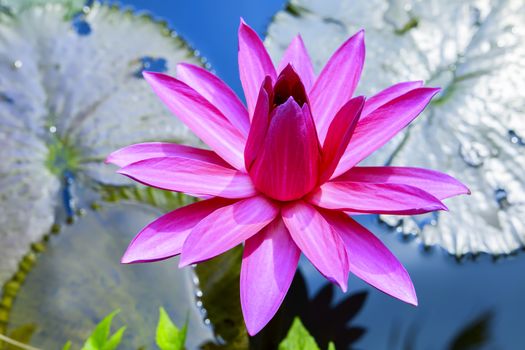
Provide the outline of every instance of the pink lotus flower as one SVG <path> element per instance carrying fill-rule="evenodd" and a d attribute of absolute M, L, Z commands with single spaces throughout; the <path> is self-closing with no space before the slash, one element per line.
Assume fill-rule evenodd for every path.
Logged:
<path fill-rule="evenodd" d="M 111 154 L 107 161 L 122 167 L 119 172 L 146 185 L 189 194 L 206 199 L 164 215 L 144 228 L 134 239 L 122 258 L 123 263 L 151 262 L 180 255 L 180 267 L 210 259 L 244 242 L 240 287 L 242 308 L 248 332 L 253 335 L 262 329 L 276 312 L 289 288 L 302 252 L 323 275 L 346 291 L 349 271 L 382 291 L 410 304 L 418 305 L 415 290 L 404 267 L 375 236 L 345 213 L 417 214 L 446 209 L 441 200 L 455 195 L 468 193 L 468 189 L 452 177 L 432 170 L 400 167 L 357 167 L 358 163 L 384 144 L 408 124 L 422 111 L 439 89 L 422 87 L 422 82 L 405 82 L 390 87 L 366 100 L 361 96 L 352 98 L 360 77 L 365 57 L 364 32 L 360 31 L 343 44 L 333 55 L 317 78 L 311 63 L 300 36 L 294 38 L 276 70 L 258 35 L 241 20 L 239 31 L 239 69 L 247 104 L 247 109 L 230 88 L 215 76 L 200 67 L 184 64 L 178 66 L 177 79 L 162 74 L 146 72 L 144 77 L 163 101 L 212 151 L 174 144 L 157 142 L 132 145 Z"/>

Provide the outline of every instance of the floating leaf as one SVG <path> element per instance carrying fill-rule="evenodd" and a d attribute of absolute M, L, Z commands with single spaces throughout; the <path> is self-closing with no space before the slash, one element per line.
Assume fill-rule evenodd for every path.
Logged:
<path fill-rule="evenodd" d="M 146 15 L 140 15 L 96 2 L 71 18 L 67 17 L 71 9 L 63 0 L 28 7 L 12 16 L 0 12 L 0 54 L 3 58 L 0 66 L 0 183 L 0 284 L 4 283 L 16 270 L 18 261 L 28 250 L 30 244 L 42 238 L 57 220 L 57 214 L 75 215 L 77 193 L 96 186 L 131 186 L 132 182 L 115 173 L 116 167 L 102 163 L 110 152 L 127 145 L 147 141 L 169 141 L 194 144 L 198 141 L 158 100 L 140 74 L 144 69 L 161 70 L 174 75 L 176 64 L 181 61 L 199 62 L 185 43 L 162 23 L 156 22 Z M 13 0 L 2 3 L 7 6 L 20 3 Z"/>
<path fill-rule="evenodd" d="M 182 329 L 177 328 L 163 307 L 161 307 L 159 317 L 156 334 L 156 342 L 158 347 L 162 350 L 183 350 L 186 339 L 187 330 L 188 322 L 185 323 Z"/>
<path fill-rule="evenodd" d="M 119 318 L 125 321 L 128 328 L 121 344 L 121 349 L 136 349 L 142 346 L 155 350 L 155 327 L 158 321 L 158 309 L 161 305 L 170 311 L 170 316 L 176 324 L 184 325 L 186 318 L 192 326 L 188 329 L 187 349 L 196 349 L 200 344 L 214 338 L 210 328 L 205 324 L 196 305 L 191 268 L 177 269 L 178 258 L 147 264 L 119 265 L 120 258 L 134 235 L 146 224 L 160 215 L 160 210 L 142 205 L 122 203 L 117 205 L 106 204 L 101 210 L 92 212 L 70 225 L 65 226 L 60 234 L 50 236 L 46 250 L 26 278 L 24 284 L 13 303 L 7 332 L 30 321 L 39 327 L 31 342 L 42 349 L 60 349 L 67 340 L 71 340 L 75 350 L 80 348 L 100 320 L 111 310 L 120 309 Z"/>
<path fill-rule="evenodd" d="M 8 336 L 9 338 L 22 344 L 29 344 L 33 335 L 37 329 L 36 325 L 32 323 L 28 323 L 30 324 L 25 324 L 9 332 Z M 2 343 L 0 341 L 0 349 L 7 350 L 16 350 L 20 349 L 19 347 L 8 343 L 1 347 Z"/>
<path fill-rule="evenodd" d="M 279 350 L 320 350 L 314 339 L 309 333 L 304 326 L 299 318 L 295 318 L 291 328 L 288 333 L 286 338 L 279 344 Z"/>
<path fill-rule="evenodd" d="M 371 95 L 397 82 L 424 79 L 429 86 L 441 86 L 443 91 L 426 110 L 414 126 L 385 146 L 365 163 L 379 165 L 386 162 L 395 165 L 425 167 L 443 171 L 459 179 L 470 187 L 473 196 L 458 197 L 445 201 L 451 212 L 404 219 L 396 217 L 381 217 L 388 223 L 399 226 L 400 231 L 419 235 L 425 245 L 439 244 L 451 253 L 458 255 L 482 252 L 497 254 L 508 254 L 522 247 L 525 242 L 525 161 L 525 126 L 523 122 L 525 77 L 525 3 L 520 0 L 500 0 L 496 1 L 474 0 L 463 1 L 449 0 L 358 0 L 354 1 L 332 0 L 320 2 L 312 0 L 292 0 L 285 11 L 278 13 L 269 28 L 266 44 L 275 59 L 281 56 L 292 36 L 301 33 L 318 71 L 334 49 L 352 34 L 363 27 L 366 31 L 367 58 L 365 68 L 357 94 Z"/>

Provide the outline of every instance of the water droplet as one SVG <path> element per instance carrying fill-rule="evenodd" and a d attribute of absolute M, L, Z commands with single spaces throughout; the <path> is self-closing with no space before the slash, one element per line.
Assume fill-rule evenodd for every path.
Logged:
<path fill-rule="evenodd" d="M 404 6 L 404 10 L 408 12 L 412 10 L 412 5 L 410 3 L 406 3 Z"/>
<path fill-rule="evenodd" d="M 0 92 L 0 101 L 10 104 L 14 104 L 14 99 L 7 95 L 7 94 Z"/>
<path fill-rule="evenodd" d="M 199 300 L 199 301 L 196 302 L 196 306 L 199 308 L 201 308 L 203 306 L 203 302 Z"/>
<path fill-rule="evenodd" d="M 521 146 L 525 146 L 525 142 L 522 137 L 521 137 L 513 130 L 509 130 L 508 132 L 508 136 L 510 140 L 511 143 Z"/>
<path fill-rule="evenodd" d="M 164 58 L 157 58 L 149 56 L 143 56 L 139 60 L 141 67 L 133 74 L 137 78 L 142 78 L 142 72 L 145 71 L 159 72 L 162 73 L 168 70 L 167 60 Z"/>
<path fill-rule="evenodd" d="M 494 194 L 496 202 L 497 202 L 500 209 L 506 209 L 511 205 L 509 201 L 508 200 L 508 194 L 506 190 L 501 188 L 499 188 L 495 190 Z"/>
<path fill-rule="evenodd" d="M 472 25 L 476 26 L 480 26 L 481 24 L 481 11 L 479 8 L 472 6 L 470 10 L 471 14 L 471 21 Z"/>
<path fill-rule="evenodd" d="M 85 36 L 89 35 L 92 31 L 90 24 L 86 21 L 84 13 L 80 12 L 73 17 L 72 22 L 72 26 L 76 33 L 81 36 Z"/>
<path fill-rule="evenodd" d="M 56 133 L 57 130 L 56 126 L 50 126 L 49 128 L 49 132 L 52 133 Z"/>
<path fill-rule="evenodd" d="M 19 69 L 22 68 L 23 64 L 24 63 L 20 60 L 16 60 L 13 62 L 13 66 L 15 69 Z"/>
<path fill-rule="evenodd" d="M 488 158 L 491 154 L 490 150 L 484 145 L 478 142 L 472 142 L 468 143 L 462 143 L 459 149 L 459 153 L 464 162 L 470 166 L 476 168 L 482 166 L 486 158 Z"/>

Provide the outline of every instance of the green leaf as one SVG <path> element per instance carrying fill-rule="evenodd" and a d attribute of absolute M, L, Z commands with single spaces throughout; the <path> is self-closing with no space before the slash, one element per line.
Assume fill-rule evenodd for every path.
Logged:
<path fill-rule="evenodd" d="M 313 337 L 312 337 L 308 331 L 304 326 L 298 317 L 296 317 L 286 337 L 279 345 L 279 350 L 319 350 L 319 348 Z"/>
<path fill-rule="evenodd" d="M 173 323 L 165 309 L 161 307 L 159 310 L 159 319 L 157 327 L 156 338 L 156 342 L 158 347 L 162 350 L 181 350 L 184 348 L 187 332 L 188 321 L 187 320 L 182 329 L 180 329 Z"/>
<path fill-rule="evenodd" d="M 115 310 L 107 316 L 98 324 L 89 338 L 88 338 L 83 347 L 82 350 L 115 350 L 120 343 L 126 327 L 121 328 L 110 337 L 110 331 L 112 322 L 115 315 L 119 313 L 119 310 Z"/>
<path fill-rule="evenodd" d="M 114 333 L 110 338 L 104 345 L 101 350 L 115 350 L 120 343 L 122 339 L 122 337 L 127 327 L 123 326 Z"/>
<path fill-rule="evenodd" d="M 328 350 L 336 350 L 335 344 L 332 342 L 331 341 L 328 345 Z"/>
<path fill-rule="evenodd" d="M 62 349 L 63 350 L 70 350 L 72 345 L 71 341 L 67 341 L 64 345 Z"/>

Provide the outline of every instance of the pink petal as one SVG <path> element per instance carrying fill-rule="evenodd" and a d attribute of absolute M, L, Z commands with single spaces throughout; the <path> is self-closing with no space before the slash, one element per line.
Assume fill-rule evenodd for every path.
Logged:
<path fill-rule="evenodd" d="M 120 167 L 124 167 L 133 163 L 150 158 L 176 157 L 201 160 L 207 162 L 212 163 L 226 167 L 230 167 L 228 163 L 227 163 L 215 153 L 211 151 L 173 143 L 159 142 L 150 142 L 146 143 L 143 143 L 131 145 L 118 150 L 112 153 L 107 157 L 106 162 L 114 164 Z"/>
<path fill-rule="evenodd" d="M 292 41 L 285 52 L 279 64 L 278 70 L 279 74 L 288 64 L 291 64 L 300 77 L 307 91 L 311 89 L 315 80 L 315 76 L 312 63 L 302 39 L 300 35 L 297 35 Z"/>
<path fill-rule="evenodd" d="M 326 219 L 341 237 L 346 247 L 351 272 L 366 282 L 384 292 L 407 303 L 417 306 L 417 297 L 411 280 L 407 272 L 403 266 L 381 241 L 365 228 L 343 213 L 327 212 L 322 212 Z"/>
<path fill-rule="evenodd" d="M 256 193 L 251 180 L 247 174 L 234 169 L 196 159 L 192 159 L 176 157 L 166 157 L 162 158 L 153 158 L 133 163 L 120 169 L 118 172 L 146 185 L 172 191 L 189 193 L 199 196 L 216 196 L 228 198 L 243 198 L 255 195 Z"/>
<path fill-rule="evenodd" d="M 352 97 L 360 78 L 365 58 L 364 31 L 361 30 L 349 39 L 333 54 L 320 74 L 309 95 L 312 106 L 312 111 L 320 141 L 324 142 L 329 127 L 333 118 L 343 105 Z"/>
<path fill-rule="evenodd" d="M 300 198 L 314 188 L 318 178 L 319 146 L 313 122 L 306 103 L 301 109 L 291 96 L 285 103 L 276 107 L 272 113 L 270 124 L 266 136 L 264 146 L 259 152 L 249 172 L 257 189 L 275 199 L 286 201 Z"/>
<path fill-rule="evenodd" d="M 194 226 L 207 216 L 216 210 L 231 203 L 233 201 L 219 198 L 215 198 L 209 200 L 198 202 L 175 210 L 158 218 L 140 231 L 130 244 L 121 260 L 122 263 L 135 263 L 157 261 L 172 257 L 181 253 L 182 245 Z"/>
<path fill-rule="evenodd" d="M 263 147 L 270 119 L 270 105 L 273 98 L 273 90 L 271 77 L 267 76 L 264 81 L 261 87 L 254 112 L 251 126 L 244 153 L 246 169 L 250 169 L 253 162 L 259 150 Z"/>
<path fill-rule="evenodd" d="M 339 161 L 344 153 L 353 133 L 361 114 L 362 109 L 365 101 L 364 97 L 360 96 L 352 99 L 341 108 L 334 118 L 328 130 L 327 136 L 323 145 L 322 154 L 322 163 L 321 167 L 322 171 L 322 175 L 320 181 L 322 183 L 329 179 L 336 168 Z"/>
<path fill-rule="evenodd" d="M 253 336 L 261 330 L 272 318 L 279 308 L 290 286 L 297 267 L 300 255 L 300 250 L 292 240 L 288 231 L 279 217 L 257 234 L 247 240 L 245 244 L 240 279 L 240 286 L 241 304 L 248 333 Z"/>
<path fill-rule="evenodd" d="M 270 201 L 261 196 L 257 196 L 239 201 L 231 205 L 217 210 L 201 221 L 192 231 L 184 243 L 180 263 L 180 267 L 206 260 L 218 255 L 236 246 L 252 236 L 261 230 L 275 218 L 279 211 L 278 207 Z"/>
<path fill-rule="evenodd" d="M 356 213 L 386 214 L 409 215 L 419 214 L 437 210 L 447 210 L 446 206 L 438 199 L 426 192 L 418 188 L 401 184 L 370 183 L 352 182 L 343 182 L 336 181 L 325 183 L 308 197 L 308 201 L 313 204 L 323 208 L 349 211 Z"/>
<path fill-rule="evenodd" d="M 343 181 L 394 184 L 404 184 L 419 188 L 441 200 L 454 196 L 462 194 L 470 194 L 468 188 L 456 179 L 446 174 L 436 171 L 427 169 L 407 167 L 389 167 L 354 167 L 336 179 L 336 181 Z"/>
<path fill-rule="evenodd" d="M 300 201 L 296 201 L 282 208 L 282 218 L 294 241 L 304 254 L 321 273 L 328 279 L 338 284 L 343 291 L 347 291 L 348 271 L 349 271 L 347 254 L 342 241 L 340 237 L 323 217 L 315 208 L 308 204 Z"/>
<path fill-rule="evenodd" d="M 203 97 L 197 92 L 186 84 L 178 80 L 167 75 L 151 72 L 144 72 L 143 75 L 157 94 L 173 113 L 183 121 L 194 133 L 220 156 L 234 167 L 241 170 L 244 169 L 244 162 L 243 155 L 246 138 L 233 126 L 225 118 L 216 107 L 212 105 Z"/>
<path fill-rule="evenodd" d="M 231 123 L 235 127 L 247 138 L 250 127 L 250 122 L 248 113 L 245 107 L 231 88 L 215 75 L 204 69 L 194 65 L 182 63 L 177 66 L 177 77 L 182 81 L 194 89 L 220 111 Z"/>
<path fill-rule="evenodd" d="M 351 140 L 332 177 L 335 178 L 348 170 L 357 164 L 376 150 L 385 144 L 420 114 L 433 97 L 440 89 L 436 88 L 417 88 L 383 105 L 367 116 L 360 119 Z"/>
<path fill-rule="evenodd" d="M 405 82 L 396 84 L 385 89 L 375 95 L 371 97 L 367 100 L 363 109 L 362 115 L 363 117 L 369 114 L 374 111 L 378 108 L 396 98 L 414 89 L 421 87 L 424 83 L 421 81 L 416 81 L 412 82 Z"/>
<path fill-rule="evenodd" d="M 276 77 L 276 72 L 270 57 L 267 52 L 261 40 L 255 31 L 251 28 L 241 19 L 238 35 L 239 37 L 239 44 L 238 59 L 241 83 L 245 94 L 249 115 L 253 115 L 260 87 L 266 76 L 270 76 L 274 81 Z"/>

